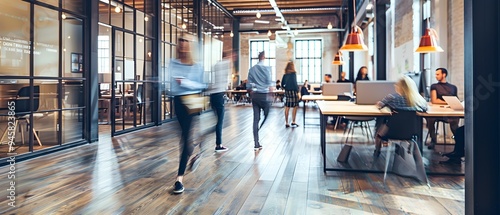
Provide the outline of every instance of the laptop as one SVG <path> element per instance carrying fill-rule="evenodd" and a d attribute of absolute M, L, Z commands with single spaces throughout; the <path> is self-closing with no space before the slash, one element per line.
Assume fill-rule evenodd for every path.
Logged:
<path fill-rule="evenodd" d="M 358 81 L 356 84 L 356 104 L 363 105 L 373 105 L 385 98 L 388 94 L 392 94 L 396 93 L 394 85 L 397 82 L 391 81 Z"/>
<path fill-rule="evenodd" d="M 352 83 L 324 83 L 322 86 L 322 94 L 325 96 L 330 96 L 345 95 L 345 93 L 347 93 L 351 94 L 352 92 Z"/>
<path fill-rule="evenodd" d="M 442 96 L 443 98 L 447 103 L 450 107 L 451 109 L 459 111 L 462 110 L 464 110 L 464 107 L 460 101 L 456 96 Z"/>

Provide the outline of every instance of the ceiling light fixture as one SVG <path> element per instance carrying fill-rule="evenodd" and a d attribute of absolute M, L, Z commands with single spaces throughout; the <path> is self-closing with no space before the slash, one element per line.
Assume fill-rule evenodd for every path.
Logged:
<path fill-rule="evenodd" d="M 120 13 L 121 12 L 121 8 L 118 6 L 116 6 L 114 10 L 116 13 Z"/>
<path fill-rule="evenodd" d="M 63 13 L 61 16 L 62 19 L 66 19 L 67 18 L 65 14 Z"/>
<path fill-rule="evenodd" d="M 427 28 L 425 31 L 424 35 L 422 35 L 419 46 L 415 51 L 415 52 L 420 53 L 426 53 L 441 52 L 445 51 L 438 45 L 437 40 L 438 42 L 438 36 L 436 31 L 432 28 L 430 28 L 429 19 L 428 17 L 427 20 Z"/>
<path fill-rule="evenodd" d="M 339 51 L 338 51 L 335 56 L 334 59 L 335 60 L 331 63 L 334 65 L 343 65 L 344 63 L 343 57 L 341 52 Z"/>
<path fill-rule="evenodd" d="M 257 12 L 256 16 L 257 18 L 261 18 L 261 13 L 259 12 Z"/>
<path fill-rule="evenodd" d="M 230 37 L 234 37 L 233 31 L 230 32 Z"/>
<path fill-rule="evenodd" d="M 181 27 L 183 28 L 181 29 L 186 29 L 187 27 L 185 23 L 183 23 Z"/>
<path fill-rule="evenodd" d="M 351 33 L 348 34 L 345 44 L 339 49 L 342 51 L 367 51 L 368 49 L 363 40 L 363 34 L 362 29 L 358 26 L 354 24 L 351 28 Z M 356 12 L 355 8 L 356 8 L 355 0 L 353 0 L 353 8 L 354 16 L 352 17 L 356 17 Z"/>
<path fill-rule="evenodd" d="M 271 29 L 270 31 L 269 29 L 267 34 L 269 37 L 273 35 L 272 34 Z"/>
<path fill-rule="evenodd" d="M 329 24 L 327 26 L 328 29 L 332 29 L 333 27 L 330 21 Z"/>

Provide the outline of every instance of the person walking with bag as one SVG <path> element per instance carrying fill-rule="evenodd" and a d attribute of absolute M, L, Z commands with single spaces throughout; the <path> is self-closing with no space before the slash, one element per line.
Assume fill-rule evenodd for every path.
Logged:
<path fill-rule="evenodd" d="M 191 143 L 191 132 L 193 117 L 195 115 L 201 111 L 200 104 L 199 105 L 200 99 L 196 99 L 200 94 L 202 90 L 206 88 L 206 84 L 203 83 L 203 69 L 201 65 L 194 62 L 191 52 L 191 43 L 195 40 L 187 35 L 183 35 L 178 39 L 177 50 L 177 58 L 171 60 L 169 68 L 170 68 L 171 82 L 171 94 L 173 95 L 174 109 L 181 129 L 180 158 L 178 173 L 174 186 L 173 193 L 178 194 L 184 192 L 184 186 L 182 182 L 188 162 L 189 161 L 191 170 L 194 170 L 199 163 L 199 154 L 194 156 L 189 160 L 192 154 L 195 146 Z"/>
<path fill-rule="evenodd" d="M 296 73 L 294 66 L 294 64 L 291 60 L 287 65 L 285 69 L 285 73 L 283 76 L 282 80 L 282 84 L 285 90 L 285 96 L 286 100 L 285 105 L 285 124 L 286 128 L 290 127 L 289 120 L 288 122 L 289 110 L 292 106 L 293 108 L 292 117 L 292 121 L 291 125 L 298 128 L 298 124 L 296 124 L 296 116 L 299 100 L 298 91 L 298 87 Z"/>

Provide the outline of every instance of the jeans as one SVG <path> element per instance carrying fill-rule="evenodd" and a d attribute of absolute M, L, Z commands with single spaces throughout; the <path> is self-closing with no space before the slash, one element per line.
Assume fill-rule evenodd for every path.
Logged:
<path fill-rule="evenodd" d="M 215 93 L 210 95 L 210 100 L 211 106 L 217 118 L 217 123 L 215 128 L 216 136 L 216 145 L 219 146 L 222 144 L 222 130 L 224 118 L 224 111 L 225 113 L 224 106 L 224 93 L 222 92 L 220 93 Z"/>
<path fill-rule="evenodd" d="M 188 161 L 190 157 L 194 150 L 194 146 L 190 142 L 190 135 L 192 122 L 194 114 L 188 114 L 187 108 L 182 102 L 179 96 L 174 96 L 174 107 L 178 122 L 181 128 L 182 133 L 180 145 L 180 149 L 181 151 L 180 156 L 180 160 L 178 172 L 178 176 L 184 175 Z"/>
<path fill-rule="evenodd" d="M 252 102 L 254 118 L 253 123 L 253 129 L 254 143 L 256 147 L 260 146 L 258 133 L 259 131 L 259 124 L 261 112 L 261 108 L 264 112 L 264 120 L 262 124 L 264 123 L 269 113 L 271 103 L 268 100 L 268 94 L 266 93 L 253 93 L 252 96 Z"/>

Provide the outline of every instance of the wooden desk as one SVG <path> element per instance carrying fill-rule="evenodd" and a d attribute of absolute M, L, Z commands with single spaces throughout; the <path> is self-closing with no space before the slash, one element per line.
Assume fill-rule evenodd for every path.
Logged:
<path fill-rule="evenodd" d="M 328 116 L 336 116 L 340 115 L 345 116 L 390 116 L 391 114 L 390 110 L 386 109 L 379 109 L 374 105 L 357 105 L 351 102 L 324 101 L 317 101 L 318 106 L 320 110 L 320 140 L 321 150 L 323 157 L 323 168 L 324 172 L 329 171 L 344 171 L 347 169 L 331 168 L 327 168 L 326 163 L 326 127 Z"/>
<path fill-rule="evenodd" d="M 334 101 L 338 99 L 338 97 L 336 96 L 332 96 L 314 95 L 305 95 L 301 98 L 304 102 L 303 108 L 304 106 L 303 114 L 303 125 L 305 128 L 306 122 L 306 112 L 307 108 L 305 104 L 306 101 L 320 101 L 318 100 Z M 313 125 L 317 125 L 315 124 L 310 124 Z"/>

